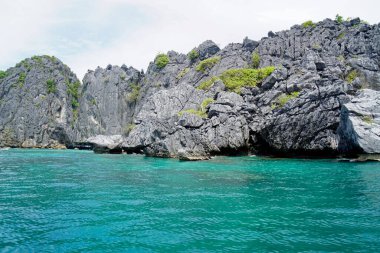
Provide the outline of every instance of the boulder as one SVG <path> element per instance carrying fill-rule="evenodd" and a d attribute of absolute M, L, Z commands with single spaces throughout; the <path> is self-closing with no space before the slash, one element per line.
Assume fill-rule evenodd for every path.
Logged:
<path fill-rule="evenodd" d="M 200 59 L 202 60 L 210 57 L 214 55 L 220 51 L 220 49 L 213 41 L 209 40 L 206 41 L 199 45 L 197 49 L 198 49 Z"/>
<path fill-rule="evenodd" d="M 351 153 L 380 154 L 380 92 L 367 89 L 363 89 L 357 97 L 353 98 L 350 103 L 344 104 L 342 107 L 341 119 L 339 127 L 340 139 L 340 150 L 344 153 Z"/>
<path fill-rule="evenodd" d="M 203 120 L 200 116 L 193 114 L 189 113 L 185 113 L 183 114 L 182 114 L 178 122 L 178 124 L 184 127 L 194 128 L 198 128 L 203 125 L 204 121 Z"/>
<path fill-rule="evenodd" d="M 209 160 L 210 158 L 210 156 L 203 151 L 195 150 L 190 150 L 180 149 L 178 152 L 178 159 L 182 161 L 196 161 Z"/>
<path fill-rule="evenodd" d="M 122 153 L 122 149 L 123 137 L 120 135 L 112 135 L 108 136 L 104 135 L 96 135 L 98 136 L 91 137 L 87 139 L 87 142 L 92 144 L 94 148 L 95 149 L 93 149 L 95 153 Z"/>

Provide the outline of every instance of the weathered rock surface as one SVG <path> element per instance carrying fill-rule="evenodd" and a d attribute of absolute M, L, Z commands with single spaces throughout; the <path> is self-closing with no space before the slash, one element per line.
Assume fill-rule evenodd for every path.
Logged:
<path fill-rule="evenodd" d="M 206 155 L 205 155 L 203 151 L 199 152 L 198 152 L 195 150 L 186 150 L 180 149 L 178 152 L 178 159 L 182 161 L 199 161 L 206 160 L 210 159 L 210 156 Z"/>
<path fill-rule="evenodd" d="M 85 76 L 83 80 L 83 87 L 81 96 L 79 100 L 79 115 L 75 130 L 75 141 L 83 141 L 91 136 L 102 135 L 111 135 L 122 134 L 127 131 L 128 125 L 130 125 L 136 109 L 136 101 L 138 100 L 140 88 L 138 85 L 142 74 L 134 68 L 125 66 L 119 67 L 109 65 L 106 69 L 98 68 L 94 71 L 89 71 Z"/>
<path fill-rule="evenodd" d="M 268 37 L 255 41 L 245 38 L 243 43 L 231 43 L 221 50 L 213 41 L 206 41 L 195 48 L 192 57 L 172 51 L 168 52 L 169 63 L 162 68 L 151 62 L 145 74 L 130 67 L 109 66 L 105 69 L 99 68 L 86 74 L 80 89 L 79 105 L 74 107 L 69 104 L 71 97 L 65 96 L 63 84 L 56 95 L 61 103 L 69 105 L 62 107 L 60 120 L 50 121 L 51 130 L 40 139 L 21 137 L 22 130 L 18 130 L 17 138 L 9 138 L 10 134 L 1 125 L 0 146 L 47 146 L 84 144 L 89 137 L 105 135 L 91 140 L 102 152 L 121 151 L 143 153 L 150 156 L 167 157 L 178 157 L 184 160 L 197 160 L 220 154 L 234 155 L 252 153 L 272 154 L 286 156 L 304 155 L 333 156 L 363 153 L 370 154 L 379 153 L 379 131 L 380 49 L 380 25 L 368 25 L 357 19 L 341 23 L 327 19 L 309 27 L 295 25 L 290 30 L 268 33 Z M 255 86 L 242 87 L 239 94 L 228 89 L 228 83 L 224 83 L 221 76 L 227 70 L 252 68 L 258 64 L 260 68 L 274 65 L 275 69 L 270 75 Z M 10 87 L 21 68 L 14 68 L 8 73 L 14 73 L 1 80 L 1 98 L 16 90 Z M 17 117 L 17 123 L 8 124 L 10 116 L 2 113 L 0 121 L 12 128 L 23 126 L 23 114 Z M 37 114 L 33 122 L 29 119 L 30 124 L 41 130 L 46 116 Z M 22 111 L 21 106 L 13 106 L 8 102 L 7 112 L 12 108 Z M 211 57 L 213 61 L 200 68 L 199 64 Z M 68 77 L 75 81 L 74 77 L 67 74 L 62 77 L 55 76 L 58 81 Z M 54 102 L 52 107 L 43 107 L 42 111 L 55 110 L 56 106 Z M 259 56 L 259 61 L 253 64 L 253 53 Z M 16 105 L 24 103 L 18 100 Z M 109 141 L 106 136 L 111 136 Z"/>
<path fill-rule="evenodd" d="M 363 89 L 358 96 L 352 99 L 350 103 L 347 103 L 342 106 L 341 120 L 339 129 L 341 133 L 340 149 L 344 152 L 354 152 L 372 154 L 380 154 L 380 92 L 367 89 Z"/>
<path fill-rule="evenodd" d="M 153 95 L 146 101 L 150 106 L 143 106 L 135 119 L 136 127 L 126 139 L 124 145 L 131 150 L 135 148 L 149 155 L 174 157 L 181 156 L 179 150 L 196 150 L 196 155 L 221 154 L 238 154 L 242 152 L 249 152 L 284 155 L 338 155 L 345 151 L 340 148 L 342 140 L 338 130 L 341 119 L 341 107 L 355 97 L 360 88 L 378 89 L 379 48 L 376 39 L 379 35 L 379 25 L 369 26 L 365 24 L 341 24 L 328 19 L 318 23 L 315 27 L 304 28 L 300 26 L 294 26 L 291 30 L 274 33 L 258 42 L 245 39 L 243 44 L 231 44 L 221 50 L 212 51 L 208 56 L 220 57 L 220 61 L 204 73 L 197 72 L 195 68 L 200 59 L 192 63 L 185 60 L 179 55 L 170 61 L 181 63 L 176 65 L 180 69 L 187 69 L 186 74 L 176 82 L 170 82 L 165 92 Z M 277 69 L 257 87 L 243 89 L 240 95 L 226 90 L 224 85 L 218 81 L 207 91 L 192 90 L 189 86 L 198 87 L 202 82 L 220 74 L 229 69 L 250 67 L 253 49 L 260 55 L 260 67 L 274 65 Z M 185 113 L 180 118 L 176 114 L 187 109 L 200 110 L 201 101 L 206 98 L 216 99 L 206 109 L 207 117 L 203 118 Z M 212 43 L 208 41 L 202 44 L 197 50 L 211 47 Z M 163 69 L 165 73 L 174 71 L 175 66 L 171 65 Z M 356 75 L 350 81 L 348 77 L 354 70 Z M 184 95 L 196 93 L 196 97 L 189 98 Z M 361 152 L 370 152 L 367 148 Z"/>
<path fill-rule="evenodd" d="M 76 118 L 75 113 L 76 110 L 75 95 L 76 88 L 80 89 L 77 77 L 73 74 L 69 68 L 56 58 L 47 56 L 35 56 L 21 62 L 14 67 L 7 70 L 4 78 L 0 78 L 0 146 L 20 147 L 63 148 L 71 143 Z"/>
<path fill-rule="evenodd" d="M 122 151 L 122 147 L 123 137 L 120 135 L 96 135 L 98 136 L 91 137 L 87 139 L 87 142 L 93 144 L 93 149 L 95 153 L 121 153 Z"/>

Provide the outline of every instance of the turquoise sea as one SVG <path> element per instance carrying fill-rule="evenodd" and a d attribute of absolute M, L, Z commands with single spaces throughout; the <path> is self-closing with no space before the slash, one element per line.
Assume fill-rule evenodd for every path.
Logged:
<path fill-rule="evenodd" d="M 151 158 L 138 155 L 97 155 L 88 151 L 24 150 L 0 150 L 0 252 L 248 252 L 380 252 L 380 162 L 352 163 L 333 160 L 275 159 L 252 157 L 219 157 L 203 162 L 182 162 L 172 159 Z"/>

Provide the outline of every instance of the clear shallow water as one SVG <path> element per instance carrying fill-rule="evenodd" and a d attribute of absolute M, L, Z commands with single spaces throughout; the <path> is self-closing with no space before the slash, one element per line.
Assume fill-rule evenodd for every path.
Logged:
<path fill-rule="evenodd" d="M 309 160 L 267 159 L 252 157 L 221 157 L 205 162 L 180 162 L 170 159 L 147 158 L 142 156 L 124 155 L 98 155 L 84 151 L 25 150 L 0 150 L 0 251 L 7 252 L 190 252 L 380 252 L 380 163 L 343 163 L 332 160 Z"/>

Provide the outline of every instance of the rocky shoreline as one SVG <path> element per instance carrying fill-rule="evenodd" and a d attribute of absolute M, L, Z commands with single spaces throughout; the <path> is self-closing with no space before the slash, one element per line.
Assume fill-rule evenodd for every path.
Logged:
<path fill-rule="evenodd" d="M 231 43 L 221 50 L 213 41 L 206 41 L 186 54 L 171 51 L 157 56 L 145 73 L 124 65 L 120 67 L 111 65 L 88 72 L 81 83 L 72 71 L 57 58 L 48 56 L 36 56 L 24 60 L 14 67 L 0 73 L 0 147 L 22 147 L 94 149 L 96 153 L 141 153 L 149 156 L 178 158 L 182 160 L 203 160 L 215 155 L 255 154 L 292 157 L 358 157 L 364 154 L 373 156 L 380 153 L 380 25 L 369 25 L 358 18 L 342 22 L 328 19 L 314 24 L 309 22 L 275 33 L 271 32 L 259 41 L 244 39 L 243 43 Z"/>

